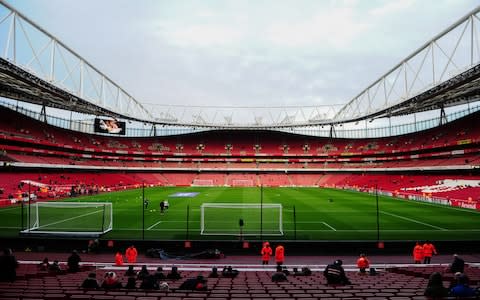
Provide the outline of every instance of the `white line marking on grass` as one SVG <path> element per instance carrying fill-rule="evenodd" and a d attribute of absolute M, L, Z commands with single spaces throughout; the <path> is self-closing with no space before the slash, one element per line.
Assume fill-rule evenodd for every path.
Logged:
<path fill-rule="evenodd" d="M 159 224 L 163 222 L 161 221 L 159 221 L 157 222 L 151 226 L 146 229 L 149 230 L 150 230 L 155 227 Z"/>
<path fill-rule="evenodd" d="M 12 210 L 20 208 L 18 207 L 10 207 L 12 208 L 8 208 L 0 209 L 0 213 L 3 212 Z"/>
<path fill-rule="evenodd" d="M 76 219 L 90 215 L 101 212 L 103 212 L 103 210 L 97 210 L 99 211 L 95 211 L 81 215 L 69 218 L 55 222 L 43 225 L 38 227 L 39 228 L 47 227 L 53 225 L 54 225 L 68 221 Z"/>
<path fill-rule="evenodd" d="M 427 226 L 440 230 L 444 231 L 448 231 L 449 230 L 438 226 L 433 225 L 423 222 L 406 217 L 405 217 L 391 213 L 386 212 L 384 211 L 380 211 L 380 213 L 388 215 L 402 219 L 409 221 Z"/>
<path fill-rule="evenodd" d="M 337 230 L 327 223 L 325 222 L 320 222 L 322 223 L 326 226 L 333 230 L 333 231 L 337 231 Z"/>

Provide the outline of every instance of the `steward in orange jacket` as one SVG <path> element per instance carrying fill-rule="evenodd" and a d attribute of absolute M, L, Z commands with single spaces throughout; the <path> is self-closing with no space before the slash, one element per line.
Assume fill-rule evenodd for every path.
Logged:
<path fill-rule="evenodd" d="M 430 264 L 432 255 L 434 254 L 437 255 L 437 252 L 435 247 L 431 242 L 427 241 L 423 244 L 424 259 L 423 263 L 426 264 Z"/>
<path fill-rule="evenodd" d="M 365 254 L 360 254 L 360 256 L 358 260 L 357 261 L 357 266 L 360 270 L 360 273 L 366 273 L 366 269 L 369 268 L 369 260 L 367 259 Z"/>
<path fill-rule="evenodd" d="M 261 251 L 262 259 L 262 264 L 264 265 L 268 265 L 269 263 L 270 256 L 271 256 L 273 252 L 271 246 L 270 248 L 269 242 L 265 242 Z"/>
<path fill-rule="evenodd" d="M 127 259 L 128 263 L 135 263 L 137 258 L 138 253 L 135 247 L 133 245 L 128 248 L 127 249 L 125 255 Z"/>
<path fill-rule="evenodd" d="M 275 256 L 276 264 L 279 266 L 283 264 L 284 262 L 285 256 L 284 247 L 282 245 L 278 245 L 275 250 Z"/>
<path fill-rule="evenodd" d="M 421 246 L 419 242 L 417 242 L 413 250 L 413 256 L 415 264 L 419 264 L 423 262 L 422 261 L 424 257 L 424 251 L 422 245 Z"/>
<path fill-rule="evenodd" d="M 123 259 L 123 255 L 119 252 L 117 252 L 115 256 L 115 264 L 116 266 L 120 266 L 124 264 Z"/>

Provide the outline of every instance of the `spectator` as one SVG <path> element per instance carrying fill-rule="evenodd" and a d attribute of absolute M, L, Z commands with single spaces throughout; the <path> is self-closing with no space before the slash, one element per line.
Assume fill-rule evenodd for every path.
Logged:
<path fill-rule="evenodd" d="M 213 267 L 211 272 L 208 277 L 211 278 L 218 278 L 219 276 L 217 267 Z"/>
<path fill-rule="evenodd" d="M 150 275 L 146 265 L 143 265 L 141 269 L 137 274 L 137 278 L 138 280 L 142 280 L 146 278 L 146 277 Z"/>
<path fill-rule="evenodd" d="M 157 281 L 166 279 L 166 277 L 161 266 L 159 266 L 156 271 L 154 275 Z"/>
<path fill-rule="evenodd" d="M 188 279 L 184 282 L 183 282 L 179 288 L 181 290 L 188 290 L 203 291 L 207 290 L 207 282 L 202 275 L 200 275 L 195 278 L 192 278 Z"/>
<path fill-rule="evenodd" d="M 460 258 L 457 254 L 455 254 L 453 255 L 454 259 L 451 265 L 449 266 L 448 271 L 451 273 L 456 273 L 458 272 L 463 273 L 465 264 L 464 260 Z"/>
<path fill-rule="evenodd" d="M 127 249 L 125 255 L 127 259 L 128 263 L 136 263 L 138 253 L 136 247 L 135 249 L 134 245 L 132 245 L 128 248 Z"/>
<path fill-rule="evenodd" d="M 127 270 L 126 271 L 124 275 L 127 276 L 136 276 L 136 272 L 134 270 L 133 265 L 129 265 Z"/>
<path fill-rule="evenodd" d="M 123 259 L 123 254 L 122 256 L 121 252 L 117 251 L 117 252 L 115 256 L 115 265 L 118 266 L 122 266 L 124 264 Z"/>
<path fill-rule="evenodd" d="M 462 297 L 460 298 L 467 297 L 472 297 L 476 296 L 476 292 L 475 289 L 471 288 L 469 285 L 469 281 L 467 276 L 463 274 L 458 277 L 456 285 L 450 290 L 450 296 L 455 297 Z"/>
<path fill-rule="evenodd" d="M 421 264 L 424 257 L 424 251 L 422 245 L 420 245 L 420 242 L 416 242 L 416 244 L 413 250 L 413 256 L 415 265 L 416 264 Z"/>
<path fill-rule="evenodd" d="M 81 259 L 76 250 L 73 250 L 71 255 L 69 256 L 67 261 L 68 269 L 69 272 L 77 272 L 80 270 L 79 265 Z"/>
<path fill-rule="evenodd" d="M 89 240 L 88 247 L 88 253 L 98 253 L 100 244 L 98 239 L 93 239 L 95 240 Z"/>
<path fill-rule="evenodd" d="M 342 266 L 343 263 L 342 260 L 336 260 L 333 264 L 329 264 L 324 271 L 324 276 L 327 280 L 327 284 L 341 284 L 343 285 L 348 284 L 352 284 L 346 276 L 345 272 Z"/>
<path fill-rule="evenodd" d="M 122 288 L 122 284 L 119 281 L 115 273 L 116 272 L 107 272 L 106 274 L 105 272 L 104 280 L 101 286 L 102 288 L 109 289 L 113 289 Z"/>
<path fill-rule="evenodd" d="M 129 278 L 128 276 L 127 282 L 125 286 L 126 289 L 136 289 L 136 278 L 134 276 L 130 276 Z"/>
<path fill-rule="evenodd" d="M 155 276 L 147 273 L 147 274 L 149 274 L 144 277 L 140 286 L 141 289 L 159 289 L 158 281 L 156 280 Z"/>
<path fill-rule="evenodd" d="M 172 268 L 170 272 L 170 273 L 167 274 L 167 279 L 177 280 L 182 278 L 181 274 L 178 272 L 178 268 L 176 266 L 172 266 Z"/>
<path fill-rule="evenodd" d="M 275 249 L 275 256 L 276 264 L 278 265 L 282 265 L 284 263 L 285 255 L 285 251 L 283 246 L 282 245 L 278 245 Z"/>
<path fill-rule="evenodd" d="M 89 273 L 88 276 L 83 282 L 81 286 L 83 288 L 87 288 L 94 289 L 99 288 L 98 282 L 96 279 L 96 275 L 93 271 L 92 273 Z"/>
<path fill-rule="evenodd" d="M 56 260 L 51 264 L 50 265 L 48 269 L 49 271 L 54 273 L 58 273 L 62 271 L 59 264 L 58 260 Z"/>
<path fill-rule="evenodd" d="M 239 272 L 238 270 L 233 270 L 231 266 L 227 266 L 229 267 L 224 267 L 222 271 L 222 277 L 232 278 L 236 278 L 234 277 L 238 276 Z"/>
<path fill-rule="evenodd" d="M 42 271 L 46 271 L 48 270 L 50 266 L 49 260 L 46 256 L 39 265 L 39 270 Z"/>
<path fill-rule="evenodd" d="M 297 271 L 299 270 L 296 268 L 293 269 L 293 275 L 296 276 L 311 276 L 312 272 L 311 271 L 308 267 L 302 267 L 301 271 Z"/>
<path fill-rule="evenodd" d="M 442 276 L 439 272 L 435 272 L 431 274 L 425 291 L 424 294 L 426 297 L 430 297 L 434 299 L 443 299 L 443 297 L 447 297 L 448 295 L 449 290 L 443 286 L 443 281 Z"/>
<path fill-rule="evenodd" d="M 366 255 L 362 253 L 358 259 L 357 262 L 357 266 L 362 274 L 366 274 L 366 269 L 370 267 L 369 261 L 366 256 Z"/>
<path fill-rule="evenodd" d="M 281 266 L 277 266 L 276 268 L 276 272 L 272 274 L 272 278 L 271 276 L 272 282 L 281 282 L 288 281 L 287 276 L 283 271 Z"/>
<path fill-rule="evenodd" d="M 159 290 L 162 291 L 169 291 L 169 286 L 167 282 L 162 282 L 160 283 L 159 284 Z"/>
<path fill-rule="evenodd" d="M 261 251 L 262 259 L 262 265 L 268 265 L 269 263 L 270 256 L 272 255 L 272 250 L 268 241 L 266 242 L 264 242 L 263 247 Z"/>
<path fill-rule="evenodd" d="M 12 253 L 12 249 L 7 248 L 3 250 L 3 254 L 0 258 L 0 282 L 5 281 L 14 282 L 16 278 L 16 268 L 18 267 L 18 263 L 15 257 Z"/>
<path fill-rule="evenodd" d="M 437 252 L 435 247 L 430 241 L 426 241 L 423 246 L 424 258 L 423 264 L 430 264 L 432 256 L 433 255 L 437 255 Z"/>

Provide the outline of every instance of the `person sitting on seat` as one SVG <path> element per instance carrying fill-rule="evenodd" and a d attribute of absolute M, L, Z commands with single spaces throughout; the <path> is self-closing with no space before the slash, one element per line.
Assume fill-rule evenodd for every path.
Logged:
<path fill-rule="evenodd" d="M 167 274 L 167 279 L 177 280 L 182 278 L 181 274 L 178 272 L 178 268 L 176 266 L 172 266 L 172 268 L 170 272 L 170 273 Z"/>
<path fill-rule="evenodd" d="M 49 260 L 46 256 L 39 265 L 39 270 L 42 271 L 46 271 L 48 270 L 50 265 Z"/>
<path fill-rule="evenodd" d="M 274 273 L 273 274 L 271 278 L 272 280 L 272 282 L 280 282 L 287 281 L 287 275 L 283 272 L 282 265 L 281 267 L 280 265 L 276 267 L 276 272 Z"/>
<path fill-rule="evenodd" d="M 469 285 L 469 281 L 468 277 L 464 274 L 462 274 L 458 277 L 457 282 L 457 283 L 450 291 L 450 296 L 459 298 L 472 297 L 476 296 L 476 290 L 470 287 Z"/>
<path fill-rule="evenodd" d="M 188 279 L 184 282 L 183 282 L 179 288 L 181 290 L 188 290 L 203 291 L 207 290 L 207 282 L 202 275 L 200 275 L 195 278 L 192 278 Z"/>
<path fill-rule="evenodd" d="M 141 289 L 159 289 L 158 281 L 156 279 L 154 275 L 149 274 L 144 277 L 142 282 L 140 286 Z"/>
<path fill-rule="evenodd" d="M 435 272 L 430 275 L 426 290 L 425 289 L 424 296 L 429 297 L 433 299 L 443 299 L 443 298 L 448 296 L 449 290 L 443 286 L 443 281 L 442 276 L 439 272 Z"/>
<path fill-rule="evenodd" d="M 160 266 L 158 266 L 156 271 L 154 275 L 157 281 L 159 280 L 163 280 L 167 278 L 166 277 L 164 273 L 163 272 L 163 268 Z"/>
<path fill-rule="evenodd" d="M 231 266 L 227 266 L 229 267 L 224 267 L 222 271 L 222 277 L 232 278 L 236 278 L 234 277 L 238 276 L 239 272 L 238 270 L 233 270 Z"/>
<path fill-rule="evenodd" d="M 124 275 L 127 276 L 136 276 L 136 273 L 134 269 L 133 265 L 129 265 L 127 270 L 126 271 Z"/>
<path fill-rule="evenodd" d="M 107 272 L 106 274 L 105 272 L 104 280 L 101 286 L 102 288 L 109 289 L 113 289 L 122 288 L 122 284 L 119 281 L 115 273 L 116 272 Z"/>
<path fill-rule="evenodd" d="M 211 278 L 218 278 L 219 276 L 217 267 L 213 267 L 211 272 L 208 277 Z"/>
<path fill-rule="evenodd" d="M 136 278 L 134 276 L 130 276 L 129 278 L 128 276 L 127 282 L 125 286 L 126 289 L 136 289 Z"/>
<path fill-rule="evenodd" d="M 324 271 L 324 276 L 327 280 L 327 284 L 339 284 L 343 285 L 347 284 L 351 284 L 351 283 L 347 277 L 346 278 L 345 272 L 342 266 L 343 263 L 342 260 L 336 260 L 333 264 L 329 264 Z"/>
<path fill-rule="evenodd" d="M 81 286 L 83 288 L 89 288 L 94 289 L 99 288 L 98 282 L 96 278 L 96 274 L 94 272 L 90 272 L 92 273 L 89 273 L 87 278 L 84 280 Z"/>
<path fill-rule="evenodd" d="M 150 275 L 146 265 L 143 265 L 141 269 L 137 274 L 137 278 L 138 280 L 142 280 L 146 278 L 146 277 Z"/>
<path fill-rule="evenodd" d="M 81 259 L 76 250 L 73 250 L 71 255 L 69 256 L 67 261 L 68 269 L 69 272 L 78 272 L 80 269 L 79 262 L 80 264 Z"/>
<path fill-rule="evenodd" d="M 311 276 L 312 272 L 311 271 L 308 267 L 303 267 L 302 266 L 301 271 L 297 271 L 299 270 L 296 268 L 293 269 L 293 275 L 296 276 Z"/>

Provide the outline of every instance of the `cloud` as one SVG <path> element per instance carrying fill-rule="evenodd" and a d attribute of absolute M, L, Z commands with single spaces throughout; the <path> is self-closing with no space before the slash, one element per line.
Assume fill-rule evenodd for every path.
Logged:
<path fill-rule="evenodd" d="M 386 16 L 398 13 L 409 8 L 414 4 L 414 0 L 403 0 L 399 1 L 384 1 L 382 5 L 374 8 L 369 11 L 370 15 L 371 15 L 379 17 L 386 17 Z"/>

